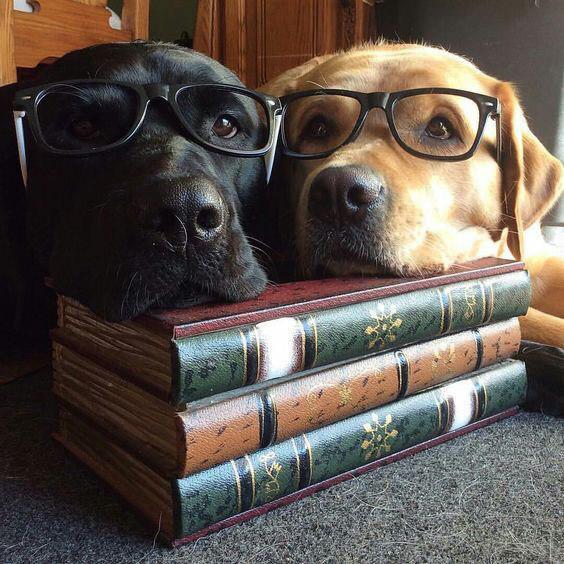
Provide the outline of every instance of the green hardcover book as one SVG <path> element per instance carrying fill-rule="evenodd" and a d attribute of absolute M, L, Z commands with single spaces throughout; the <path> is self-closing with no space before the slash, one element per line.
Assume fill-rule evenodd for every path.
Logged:
<path fill-rule="evenodd" d="M 523 362 L 508 360 L 447 384 L 301 435 L 283 442 L 181 479 L 166 480 L 116 444 L 90 424 L 68 412 L 62 412 L 58 439 L 119 492 L 154 524 L 158 524 L 164 536 L 171 540 L 190 540 L 295 499 L 366 470 L 382 459 L 408 454 L 448 436 L 469 430 L 480 421 L 486 421 L 524 402 L 526 387 L 526 372 Z"/>
<path fill-rule="evenodd" d="M 258 299 L 238 304 L 217 304 L 150 314 L 131 322 L 119 324 L 106 323 L 72 300 L 61 297 L 59 304 L 59 328 L 56 333 L 56 340 L 115 371 L 179 409 L 189 402 L 252 384 L 396 348 L 522 315 L 527 311 L 530 299 L 530 282 L 522 263 L 492 259 L 482 259 L 443 274 L 417 279 L 337 279 L 283 284 L 269 289 Z"/>

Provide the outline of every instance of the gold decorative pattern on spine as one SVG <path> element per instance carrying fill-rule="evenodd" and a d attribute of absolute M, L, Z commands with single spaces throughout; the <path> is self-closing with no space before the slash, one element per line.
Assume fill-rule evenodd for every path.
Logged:
<path fill-rule="evenodd" d="M 308 454 L 308 461 L 310 472 L 309 471 L 309 476 L 308 485 L 310 485 L 312 480 L 313 472 L 314 468 L 313 467 L 313 459 L 311 445 L 307 436 L 308 435 L 302 434 L 303 438 Z"/>
<path fill-rule="evenodd" d="M 446 375 L 450 374 L 453 368 L 454 363 L 456 359 L 456 348 L 453 342 L 435 346 L 433 352 L 433 359 L 431 365 L 432 378 L 436 377 L 440 372 L 439 368 L 442 362 L 445 369 Z"/>
<path fill-rule="evenodd" d="M 487 308 L 485 289 L 485 287 L 481 279 L 478 283 L 480 288 L 482 299 L 482 318 L 481 322 L 484 323 L 487 315 L 486 306 Z"/>
<path fill-rule="evenodd" d="M 340 407 L 345 406 L 349 403 L 352 397 L 353 392 L 350 386 L 348 386 L 346 381 L 343 381 L 339 386 L 339 395 L 340 399 L 339 404 Z"/>
<path fill-rule="evenodd" d="M 383 452 L 388 454 L 391 449 L 391 442 L 398 436 L 398 429 L 389 429 L 393 421 L 392 415 L 388 414 L 385 419 L 384 423 L 380 423 L 377 414 L 372 413 L 371 418 L 372 421 L 363 424 L 364 430 L 368 437 L 363 440 L 361 444 L 361 449 L 365 451 L 364 456 L 365 460 L 372 458 L 379 458 Z"/>
<path fill-rule="evenodd" d="M 239 333 L 241 337 L 243 351 L 244 365 L 244 370 L 243 385 L 246 385 L 248 377 L 248 353 L 247 349 L 246 338 L 243 332 L 244 331 L 239 330 Z"/>
<path fill-rule="evenodd" d="M 383 348 L 388 344 L 393 344 L 397 339 L 396 331 L 401 327 L 403 320 L 397 316 L 397 306 L 391 305 L 388 310 L 382 305 L 378 303 L 377 310 L 369 310 L 370 317 L 375 321 L 374 325 L 367 326 L 365 330 L 365 334 L 371 337 L 368 346 L 369 350 L 376 346 L 379 350 Z"/>
<path fill-rule="evenodd" d="M 454 313 L 453 308 L 452 296 L 451 292 L 449 288 L 445 288 L 445 292 L 448 298 L 449 304 L 449 317 L 447 329 L 447 332 L 451 330 L 451 327 Z"/>
<path fill-rule="evenodd" d="M 274 497 L 280 490 L 279 475 L 283 468 L 281 464 L 276 459 L 276 455 L 274 451 L 270 451 L 260 456 L 259 459 L 269 479 L 264 486 L 265 493 L 268 498 Z"/>
<path fill-rule="evenodd" d="M 313 330 L 314 342 L 314 353 L 313 360 L 311 366 L 311 368 L 315 366 L 317 362 L 318 350 L 318 338 L 317 327 L 316 322 L 314 317 L 310 317 L 310 322 Z"/>
<path fill-rule="evenodd" d="M 299 485 L 301 477 L 301 470 L 299 453 L 294 438 L 291 438 L 291 441 L 292 445 L 296 458 L 296 470 L 297 468 L 296 477 L 297 481 L 296 484 Z"/>
<path fill-rule="evenodd" d="M 474 398 L 474 408 L 473 412 L 472 421 L 476 421 L 478 416 L 479 404 L 479 398 L 475 383 L 472 380 L 472 391 Z"/>
<path fill-rule="evenodd" d="M 476 379 L 482 387 L 484 395 L 484 409 L 483 413 L 487 412 L 488 397 L 487 393 L 487 389 L 480 377 L 477 376 Z"/>
<path fill-rule="evenodd" d="M 445 397 L 444 393 L 441 392 L 442 397 L 445 404 L 447 413 L 446 414 L 446 426 L 445 430 L 448 430 L 451 426 L 452 422 L 451 417 L 451 410 L 449 398 Z"/>
<path fill-rule="evenodd" d="M 441 401 L 437 396 L 437 392 L 433 391 L 432 395 L 435 402 L 437 408 L 438 422 L 438 427 L 437 431 L 441 432 L 440 431 L 442 426 L 441 405 Z"/>
<path fill-rule="evenodd" d="M 490 322 L 493 315 L 494 307 L 494 292 L 492 283 L 491 282 L 488 284 L 488 288 L 490 293 L 490 299 L 489 310 L 486 322 Z"/>
<path fill-rule="evenodd" d="M 242 508 L 242 494 L 240 478 L 235 462 L 231 458 L 230 462 L 231 466 L 232 466 L 235 477 L 236 484 L 237 490 L 237 506 L 238 512 L 241 512 Z"/>
<path fill-rule="evenodd" d="M 437 289 L 437 292 L 439 303 L 441 310 L 441 317 L 439 334 L 442 334 L 444 330 L 445 316 L 445 311 L 443 302 L 440 289 Z"/>
<path fill-rule="evenodd" d="M 262 381 L 260 369 L 261 359 L 260 340 L 257 328 L 256 326 L 253 326 L 253 331 L 255 338 L 257 355 L 256 353 L 257 361 L 256 373 L 257 375 L 256 382 Z"/>
<path fill-rule="evenodd" d="M 296 320 L 299 326 L 300 333 L 301 337 L 301 352 L 300 371 L 303 371 L 305 367 L 305 357 L 306 341 L 306 337 L 302 322 L 299 318 Z"/>
<path fill-rule="evenodd" d="M 474 287 L 470 286 L 464 288 L 464 297 L 466 304 L 466 308 L 464 314 L 464 318 L 468 321 L 473 320 L 475 315 L 475 310 L 477 303 L 477 297 L 474 291 Z"/>
<path fill-rule="evenodd" d="M 251 504 L 249 508 L 253 508 L 255 504 L 256 492 L 256 484 L 255 471 L 251 460 L 249 456 L 245 454 L 245 459 L 247 463 L 251 477 L 252 497 Z"/>
<path fill-rule="evenodd" d="M 273 427 L 272 432 L 274 437 L 277 437 L 278 427 L 278 414 L 276 404 L 276 402 L 272 394 L 268 394 L 269 399 L 271 404 L 272 412 L 272 417 Z"/>

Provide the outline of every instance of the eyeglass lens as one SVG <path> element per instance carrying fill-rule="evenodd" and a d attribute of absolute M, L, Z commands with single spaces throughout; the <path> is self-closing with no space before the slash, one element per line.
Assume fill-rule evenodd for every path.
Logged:
<path fill-rule="evenodd" d="M 62 84 L 49 89 L 41 98 L 37 106 L 38 123 L 45 142 L 54 149 L 73 151 L 85 151 L 100 148 L 117 142 L 126 136 L 134 125 L 138 113 L 139 97 L 135 90 L 124 86 L 100 83 L 77 83 L 75 84 Z"/>
<path fill-rule="evenodd" d="M 266 147 L 268 140 L 268 127 L 269 123 L 267 110 L 263 103 L 244 93 L 232 91 L 212 86 L 203 85 L 186 87 L 178 92 L 176 99 L 180 112 L 186 126 L 192 134 L 208 144 L 221 149 L 248 151 L 260 150 Z"/>
<path fill-rule="evenodd" d="M 471 149 L 479 133 L 480 125 L 480 110 L 478 104 L 471 99 L 461 95 L 429 93 L 409 96 L 396 100 L 392 108 L 392 120 L 398 136 L 402 143 L 413 151 L 424 156 L 462 156 Z M 287 148 L 296 153 L 304 155 L 313 155 L 335 150 L 349 138 L 361 115 L 362 110 L 360 102 L 348 96 L 333 94 L 307 96 L 291 101 L 286 106 L 283 125 Z"/>
<path fill-rule="evenodd" d="M 62 84 L 51 88 L 42 95 L 37 106 L 37 115 L 40 131 L 47 145 L 58 150 L 84 152 L 109 146 L 126 138 L 135 126 L 141 110 L 139 95 L 135 89 L 120 85 L 107 83 L 83 82 L 72 84 Z M 193 136 L 218 149 L 249 151 L 262 150 L 267 146 L 269 137 L 269 125 L 268 112 L 264 103 L 246 94 L 212 86 L 187 86 L 178 92 L 176 97 L 177 107 L 184 125 Z"/>

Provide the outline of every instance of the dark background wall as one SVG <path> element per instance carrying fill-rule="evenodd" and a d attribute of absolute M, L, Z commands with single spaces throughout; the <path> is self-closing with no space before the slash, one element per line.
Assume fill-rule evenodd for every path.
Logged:
<path fill-rule="evenodd" d="M 564 0 L 387 0 L 377 6 L 381 30 L 386 38 L 407 41 L 424 41 L 430 44 L 439 45 L 469 58 L 484 71 L 501 79 L 510 81 L 516 85 L 532 130 L 549 150 L 562 160 L 564 156 Z M 561 201 L 558 213 L 553 213 L 552 222 L 564 223 L 564 206 Z"/>
<path fill-rule="evenodd" d="M 151 39 L 166 41 L 172 41 L 179 40 L 184 33 L 192 40 L 196 16 L 197 0 L 151 0 L 150 5 L 149 32 Z M 122 0 L 109 0 L 108 6 L 117 13 L 121 13 L 122 4 Z"/>

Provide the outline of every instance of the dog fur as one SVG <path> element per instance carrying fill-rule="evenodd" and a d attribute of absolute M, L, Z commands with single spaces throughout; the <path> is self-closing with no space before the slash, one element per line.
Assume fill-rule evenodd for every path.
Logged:
<path fill-rule="evenodd" d="M 382 111 L 372 110 L 359 137 L 324 159 L 301 160 L 284 157 L 278 162 L 274 182 L 283 235 L 292 239 L 299 270 L 305 275 L 389 274 L 407 276 L 443 270 L 455 263 L 485 256 L 503 256 L 524 260 L 532 278 L 533 294 L 531 311 L 522 320 L 523 338 L 564 347 L 564 255 L 542 239 L 540 222 L 562 193 L 562 164 L 546 150 L 530 130 L 513 86 L 485 74 L 469 61 L 442 49 L 422 45 L 378 43 L 361 46 L 349 51 L 318 57 L 284 73 L 263 87 L 264 92 L 277 96 L 320 88 L 336 88 L 368 92 L 427 87 L 446 87 L 462 89 L 497 97 L 502 104 L 502 163 L 495 160 L 495 123 L 490 119 L 477 152 L 470 159 L 458 162 L 440 162 L 422 159 L 408 154 L 391 136 Z M 376 219 L 368 218 L 361 233 L 349 226 L 334 228 L 316 224 L 308 210 L 311 203 L 312 185 L 321 172 L 332 167 L 359 167 L 380 179 L 388 196 L 385 208 Z"/>
<path fill-rule="evenodd" d="M 142 84 L 162 83 L 173 84 L 221 83 L 242 86 L 237 77 L 220 64 L 201 54 L 171 44 L 136 42 L 95 46 L 67 54 L 48 67 L 33 83 L 10 85 L 0 89 L 0 302 L 2 309 L 1 332 L 25 341 L 32 333 L 46 335 L 46 329 L 52 321 L 53 302 L 44 292 L 44 276 L 50 276 L 55 290 L 77 299 L 111 322 L 128 319 L 155 305 L 175 305 L 209 295 L 235 301 L 257 296 L 266 286 L 266 275 L 257 262 L 243 230 L 243 222 L 256 223 L 253 214 L 266 184 L 264 164 L 261 158 L 240 158 L 216 154 L 188 140 L 168 107 L 158 101 L 151 103 L 140 131 L 125 146 L 92 157 L 66 158 L 45 153 L 36 147 L 30 132 L 26 132 L 29 169 L 27 193 L 19 169 L 12 112 L 13 94 L 20 88 L 71 79 L 94 78 Z M 173 248 L 158 226 L 153 230 L 151 213 L 169 210 L 171 217 L 189 207 L 204 188 L 213 192 L 223 205 L 222 235 L 206 245 L 180 219 L 175 224 L 184 247 Z"/>

